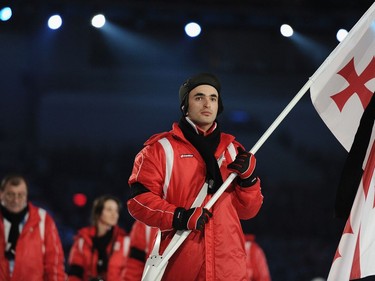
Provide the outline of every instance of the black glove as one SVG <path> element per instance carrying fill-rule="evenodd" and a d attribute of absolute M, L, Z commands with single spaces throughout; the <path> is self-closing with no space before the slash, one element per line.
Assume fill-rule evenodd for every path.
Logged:
<path fill-rule="evenodd" d="M 256 182 L 257 178 L 258 177 L 254 176 L 253 175 L 256 165 L 256 160 L 255 156 L 251 153 L 246 151 L 241 147 L 238 148 L 238 153 L 234 161 L 227 166 L 228 169 L 233 172 L 237 173 L 239 177 L 238 181 L 237 181 L 240 186 L 244 187 L 248 187 L 252 185 Z"/>
<path fill-rule="evenodd" d="M 172 226 L 177 230 L 203 230 L 204 226 L 208 221 L 211 216 L 212 218 L 212 213 L 207 210 L 207 209 L 200 207 L 192 208 L 187 210 L 181 207 L 177 207 L 174 213 L 173 221 Z"/>

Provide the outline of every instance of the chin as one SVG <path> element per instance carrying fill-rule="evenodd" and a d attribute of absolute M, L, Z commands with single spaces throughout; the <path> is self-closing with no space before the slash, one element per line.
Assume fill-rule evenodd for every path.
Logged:
<path fill-rule="evenodd" d="M 111 222 L 107 224 L 111 227 L 112 227 L 116 225 L 118 223 L 116 222 Z"/>

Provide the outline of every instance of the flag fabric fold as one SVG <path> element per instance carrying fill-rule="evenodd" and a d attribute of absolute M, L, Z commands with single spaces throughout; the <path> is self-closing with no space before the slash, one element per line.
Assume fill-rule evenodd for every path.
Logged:
<path fill-rule="evenodd" d="M 336 196 L 335 209 L 336 216 L 347 219 L 327 280 L 334 281 L 375 280 L 375 177 L 374 173 L 375 161 L 375 146 L 374 142 L 375 132 L 374 126 L 375 104 L 375 2 L 350 31 L 348 35 L 335 49 L 310 79 L 312 83 L 310 89 L 312 102 L 318 113 L 332 133 L 349 153 L 344 168 Z"/>

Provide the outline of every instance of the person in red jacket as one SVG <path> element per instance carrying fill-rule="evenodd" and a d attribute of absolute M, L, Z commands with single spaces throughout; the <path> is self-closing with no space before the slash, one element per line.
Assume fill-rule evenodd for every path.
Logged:
<path fill-rule="evenodd" d="M 130 247 L 125 274 L 125 278 L 124 281 L 140 281 L 142 277 L 143 272 L 146 260 L 151 252 L 153 246 L 152 242 L 156 236 L 157 228 L 150 227 L 139 221 L 135 221 L 130 232 Z"/>
<path fill-rule="evenodd" d="M 69 254 L 68 265 L 68 281 L 97 281 L 101 280 L 110 281 L 121 281 L 124 277 L 125 269 L 129 246 L 129 238 L 124 230 L 118 226 L 118 221 L 120 212 L 121 204 L 118 198 L 110 195 L 105 195 L 97 198 L 94 202 L 92 208 L 91 219 L 92 225 L 80 229 L 75 237 Z"/>
<path fill-rule="evenodd" d="M 0 187 L 0 280 L 5 281 L 18 281 L 22 280 L 35 281 L 66 281 L 66 276 L 64 266 L 64 254 L 59 234 L 54 221 L 50 215 L 43 209 L 35 206 L 30 202 L 28 202 L 28 186 L 25 177 L 21 175 L 14 174 L 5 176 L 2 181 Z"/>
<path fill-rule="evenodd" d="M 246 280 L 246 256 L 244 248 L 244 237 L 240 222 L 241 219 L 249 219 L 257 215 L 263 201 L 259 179 L 254 172 L 256 160 L 232 135 L 221 132 L 217 117 L 223 110 L 223 106 L 220 82 L 214 75 L 207 73 L 200 73 L 186 80 L 181 86 L 179 92 L 181 110 L 183 115 L 178 123 L 174 123 L 171 131 L 154 135 L 145 143 L 145 147 L 137 154 L 129 180 L 130 190 L 130 197 L 127 203 L 129 213 L 136 219 L 150 226 L 159 228 L 162 233 L 159 253 L 162 254 L 177 230 L 192 230 L 190 234 L 169 260 L 162 280 L 177 280 L 181 281 L 202 280 Z M 233 171 L 238 175 L 209 211 L 203 207 Z M 193 203 L 202 190 L 204 200 L 200 206 L 192 207 Z"/>
<path fill-rule="evenodd" d="M 271 277 L 269 269 L 267 260 L 265 254 L 263 250 L 260 246 L 255 240 L 255 235 L 251 234 L 245 234 L 245 247 L 247 258 L 247 266 L 249 281 L 271 281 Z"/>

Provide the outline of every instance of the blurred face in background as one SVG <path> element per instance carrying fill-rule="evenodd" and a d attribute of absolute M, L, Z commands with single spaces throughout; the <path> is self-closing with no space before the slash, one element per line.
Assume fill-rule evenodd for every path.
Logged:
<path fill-rule="evenodd" d="M 99 218 L 99 223 L 101 223 L 108 226 L 113 226 L 117 225 L 119 217 L 119 207 L 116 201 L 110 199 L 106 201 L 105 201 L 103 209 L 101 214 Z"/>
<path fill-rule="evenodd" d="M 19 181 L 21 182 L 17 185 L 12 185 L 11 183 L 7 183 L 4 188 L 2 192 L 0 192 L 0 196 L 1 204 L 9 211 L 13 213 L 18 213 L 20 212 L 26 207 L 27 203 L 27 187 L 25 181 Z"/>

